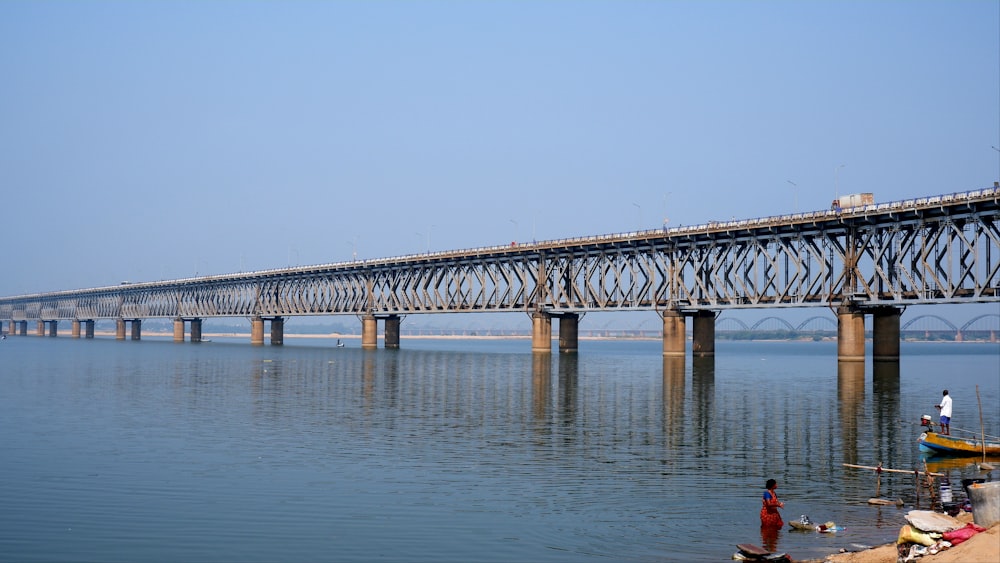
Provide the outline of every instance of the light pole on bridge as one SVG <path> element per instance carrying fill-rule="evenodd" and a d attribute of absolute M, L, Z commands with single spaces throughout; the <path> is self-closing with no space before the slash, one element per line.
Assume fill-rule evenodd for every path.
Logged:
<path fill-rule="evenodd" d="M 798 212 L 797 205 L 797 184 L 793 182 L 790 180 L 786 180 L 787 182 L 793 186 L 793 191 L 794 205 L 793 212 L 796 213 Z"/>
<path fill-rule="evenodd" d="M 1000 181 L 1000 148 L 996 147 L 997 146 L 992 146 L 993 150 L 997 151 L 998 155 L 998 181 Z"/>
<path fill-rule="evenodd" d="M 426 238 L 427 243 L 426 252 L 430 254 L 431 240 L 431 233 L 434 225 L 430 225 L 427 231 Z M 423 236 L 422 233 L 417 232 L 416 235 L 419 236 Z"/>
<path fill-rule="evenodd" d="M 839 199 L 839 170 L 846 166 L 842 164 L 835 168 L 835 199 Z"/>
<path fill-rule="evenodd" d="M 352 261 L 357 261 L 357 243 L 358 237 L 356 237 L 352 240 L 347 242 L 348 245 L 351 245 L 352 249 Z"/>
<path fill-rule="evenodd" d="M 667 201 L 668 197 L 673 193 L 668 191 L 663 198 L 663 228 L 666 229 L 669 221 L 668 212 Z"/>

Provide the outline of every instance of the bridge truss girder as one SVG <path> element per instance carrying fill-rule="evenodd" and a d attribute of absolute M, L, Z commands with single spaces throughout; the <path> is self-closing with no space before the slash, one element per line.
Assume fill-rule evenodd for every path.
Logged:
<path fill-rule="evenodd" d="M 307 315 L 525 311 L 574 312 L 625 310 L 735 309 L 748 308 L 830 306 L 851 303 L 871 306 L 1000 301 L 1000 189 L 937 198 L 913 204 L 885 204 L 843 213 L 821 212 L 767 220 L 737 221 L 700 226 L 452 252 L 162 282 L 152 282 L 0 299 L 0 319 L 29 320 L 145 318 L 266 317 Z"/>

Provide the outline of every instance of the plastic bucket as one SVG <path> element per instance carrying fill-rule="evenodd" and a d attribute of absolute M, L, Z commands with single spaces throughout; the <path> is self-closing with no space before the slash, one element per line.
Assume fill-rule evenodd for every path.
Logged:
<path fill-rule="evenodd" d="M 983 483 L 975 483 L 969 486 L 969 495 L 971 500 L 974 523 L 985 528 L 989 528 L 995 524 L 1000 523 L 1000 481 Z"/>

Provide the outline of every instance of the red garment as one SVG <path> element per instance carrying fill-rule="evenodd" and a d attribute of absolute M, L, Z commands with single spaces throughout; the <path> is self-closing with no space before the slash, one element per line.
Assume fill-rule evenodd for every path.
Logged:
<path fill-rule="evenodd" d="M 765 491 L 763 495 L 762 504 L 762 508 L 760 513 L 761 527 L 783 527 L 783 521 L 779 512 L 778 508 L 781 504 L 777 497 L 775 492 L 771 491 Z"/>
<path fill-rule="evenodd" d="M 957 545 L 965 541 L 977 533 L 985 531 L 986 529 L 971 522 L 966 524 L 966 526 L 952 531 L 943 533 L 942 538 L 953 545 Z"/>

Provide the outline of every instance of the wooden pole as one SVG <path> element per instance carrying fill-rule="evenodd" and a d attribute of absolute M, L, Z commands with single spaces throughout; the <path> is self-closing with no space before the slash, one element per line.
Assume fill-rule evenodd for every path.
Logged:
<path fill-rule="evenodd" d="M 878 498 L 880 494 L 880 482 L 882 471 L 908 474 L 913 473 L 916 479 L 917 499 L 917 503 L 919 506 L 919 490 L 920 486 L 919 477 L 919 470 L 916 469 L 912 471 L 893 469 L 887 469 L 882 467 L 882 461 L 877 467 L 858 465 L 844 463 L 843 466 L 847 467 L 863 469 L 875 470 L 877 475 L 876 488 L 876 497 L 868 500 L 868 504 L 879 505 L 890 505 L 903 506 L 902 498 L 895 501 L 886 500 Z M 929 475 L 941 476 L 941 474 L 934 473 Z"/>
<path fill-rule="evenodd" d="M 986 448 L 985 433 L 982 410 L 981 401 L 978 384 L 977 383 L 976 388 L 977 401 L 979 409 L 979 415 L 981 426 L 981 434 L 983 455 L 982 462 L 985 463 L 986 461 Z"/>
<path fill-rule="evenodd" d="M 927 469 L 926 459 L 923 462 L 925 479 L 925 483 L 929 490 L 930 502 L 930 508 L 933 509 L 935 501 L 934 479 L 931 474 Z"/>
<path fill-rule="evenodd" d="M 880 498 L 880 480 L 882 468 L 882 462 L 879 462 L 876 471 L 877 478 L 876 485 L 876 493 L 875 498 Z"/>

